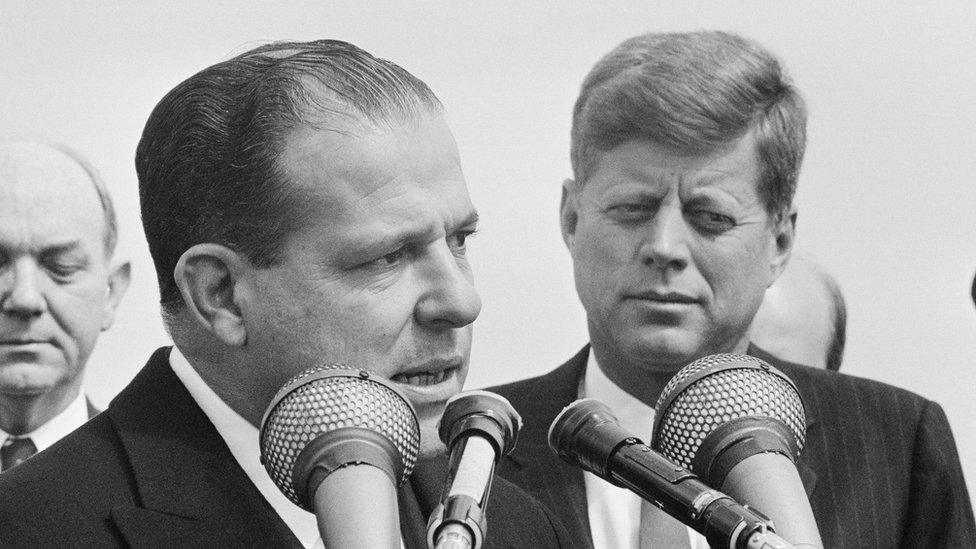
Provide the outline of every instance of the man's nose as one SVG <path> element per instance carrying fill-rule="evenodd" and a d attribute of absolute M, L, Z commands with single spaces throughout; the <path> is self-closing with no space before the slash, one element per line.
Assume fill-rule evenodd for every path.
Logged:
<path fill-rule="evenodd" d="M 648 222 L 645 235 L 640 244 L 638 253 L 643 261 L 666 271 L 684 269 L 690 261 L 690 251 L 688 246 L 689 228 L 683 213 L 679 206 L 675 205 L 660 208 Z"/>
<path fill-rule="evenodd" d="M 40 274 L 38 266 L 32 261 L 25 259 L 12 261 L 0 276 L 0 310 L 8 314 L 25 317 L 38 316 L 47 310 L 46 300 L 40 286 Z"/>
<path fill-rule="evenodd" d="M 415 316 L 421 324 L 444 328 L 456 328 L 465 326 L 473 322 L 481 312 L 481 299 L 473 284 L 469 268 L 459 263 L 458 259 L 447 246 L 438 246 L 421 268 L 424 289 L 415 308 Z"/>

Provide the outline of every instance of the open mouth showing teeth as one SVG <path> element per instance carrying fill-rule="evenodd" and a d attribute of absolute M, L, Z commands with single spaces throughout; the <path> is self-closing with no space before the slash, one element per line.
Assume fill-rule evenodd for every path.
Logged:
<path fill-rule="evenodd" d="M 450 368 L 439 372 L 421 372 L 405 374 L 396 374 L 391 379 L 396 382 L 416 386 L 425 386 L 437 384 L 445 380 L 453 369 Z"/>

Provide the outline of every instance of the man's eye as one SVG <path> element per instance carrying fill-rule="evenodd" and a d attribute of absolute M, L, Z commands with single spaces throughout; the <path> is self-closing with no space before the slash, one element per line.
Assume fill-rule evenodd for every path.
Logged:
<path fill-rule="evenodd" d="M 643 219 L 653 214 L 653 208 L 651 205 L 642 203 L 626 203 L 611 206 L 608 211 L 612 217 L 624 220 L 632 220 Z"/>
<path fill-rule="evenodd" d="M 721 233 L 730 230 L 736 226 L 735 220 L 730 216 L 707 210 L 695 210 L 691 212 L 693 221 L 697 227 L 706 232 L 713 233 Z"/>
<path fill-rule="evenodd" d="M 398 265 L 403 259 L 407 253 L 406 248 L 400 248 L 396 250 L 383 255 L 359 265 L 359 268 L 363 268 L 371 270 L 385 270 Z"/>
<path fill-rule="evenodd" d="M 382 266 L 389 266 L 394 265 L 401 261 L 405 254 L 405 250 L 402 248 L 393 252 L 386 254 L 376 261 Z"/>
<path fill-rule="evenodd" d="M 57 278 L 64 279 L 70 278 L 73 275 L 82 269 L 82 266 L 75 263 L 49 262 L 45 265 L 45 269 Z"/>
<path fill-rule="evenodd" d="M 460 231 L 448 237 L 448 244 L 455 253 L 462 255 L 466 252 L 468 240 L 471 237 L 475 234 L 475 230 L 466 230 L 464 231 Z"/>

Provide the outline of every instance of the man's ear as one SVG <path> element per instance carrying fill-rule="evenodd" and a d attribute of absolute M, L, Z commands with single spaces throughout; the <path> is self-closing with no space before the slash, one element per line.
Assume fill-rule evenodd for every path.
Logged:
<path fill-rule="evenodd" d="M 182 254 L 174 270 L 174 277 L 183 299 L 186 308 L 201 327 L 210 332 L 223 343 L 233 346 L 242 346 L 246 341 L 246 329 L 239 303 L 239 296 L 234 293 L 248 262 L 236 252 L 222 245 L 211 243 L 203 243 L 191 247 Z"/>
<path fill-rule="evenodd" d="M 560 219 L 561 231 L 564 242 L 569 249 L 572 250 L 579 214 L 579 196 L 578 198 L 579 186 L 573 179 L 567 179 L 563 182 L 560 206 Z"/>
<path fill-rule="evenodd" d="M 797 210 L 795 205 L 790 208 L 789 212 L 778 221 L 773 234 L 774 240 L 773 244 L 774 248 L 770 267 L 771 271 L 771 276 L 767 287 L 772 285 L 785 269 L 790 257 L 795 240 L 795 236 L 797 215 Z"/>
<path fill-rule="evenodd" d="M 106 330 L 113 324 L 115 317 L 115 313 L 122 298 L 129 287 L 131 276 L 131 266 L 129 262 L 125 261 L 111 269 L 108 276 L 107 299 L 102 313 L 101 330 Z"/>

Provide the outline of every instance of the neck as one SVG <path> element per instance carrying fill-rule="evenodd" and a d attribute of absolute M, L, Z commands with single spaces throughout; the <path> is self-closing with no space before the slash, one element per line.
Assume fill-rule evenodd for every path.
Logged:
<path fill-rule="evenodd" d="M 21 435 L 31 433 L 64 411 L 77 397 L 80 391 L 79 385 L 54 390 L 39 394 L 23 395 L 16 395 L 4 394 L 0 400 L 0 429 L 12 435 Z"/>
<path fill-rule="evenodd" d="M 176 344 L 189 364 L 222 401 L 248 422 L 260 429 L 264 408 L 274 395 L 269 395 L 264 399 L 256 397 L 251 388 L 241 378 L 246 358 L 234 348 L 225 346 L 194 345 L 184 340 Z"/>

